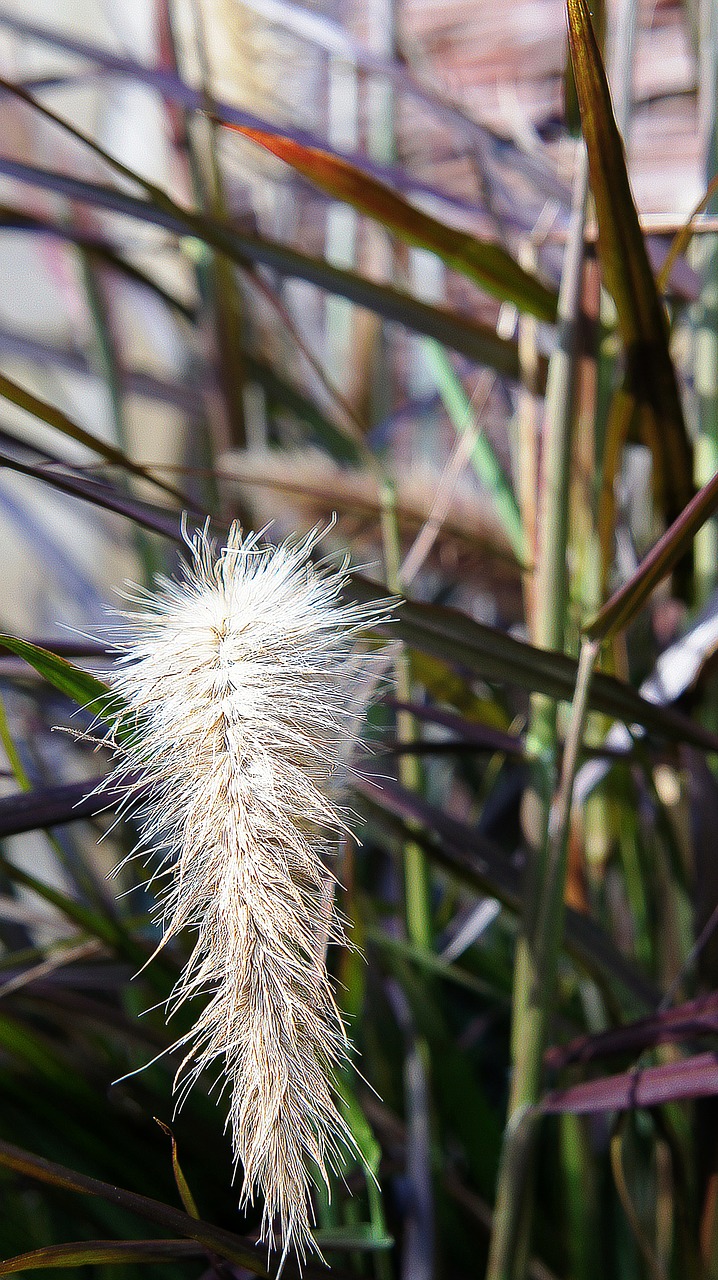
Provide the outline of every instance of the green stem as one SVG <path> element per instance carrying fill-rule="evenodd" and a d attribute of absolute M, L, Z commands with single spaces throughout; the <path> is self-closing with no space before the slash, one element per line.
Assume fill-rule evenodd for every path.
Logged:
<path fill-rule="evenodd" d="M 534 784 L 538 801 L 536 855 L 532 858 L 526 878 L 524 916 L 516 953 L 512 1025 L 512 1051 L 514 1067 L 508 1119 L 499 1171 L 487 1280 L 519 1280 L 526 1272 L 530 1239 L 535 1125 L 548 1014 L 551 1006 L 562 921 L 568 822 L 576 755 L 580 744 L 596 647 L 593 643 L 582 650 L 561 783 L 554 797 L 557 744 L 557 708 L 554 699 L 534 697 L 529 743 L 534 759 Z M 559 298 L 559 343 L 550 363 L 546 399 L 540 503 L 535 622 L 535 641 L 540 647 L 559 652 L 564 650 L 567 607 L 567 577 L 568 503 L 574 395 L 583 272 L 584 229 L 588 189 L 587 153 L 580 149 L 574 185 L 573 211 Z"/>
<path fill-rule="evenodd" d="M 27 792 L 31 789 L 31 783 L 22 763 L 9 727 L 4 701 L 0 697 L 0 743 L 6 755 L 11 770 L 20 789 Z"/>
<path fill-rule="evenodd" d="M 431 949 L 432 939 L 429 871 L 425 853 L 419 844 L 409 840 L 404 847 L 405 911 L 408 940 L 420 949 Z M 392 591 L 401 594 L 401 552 L 399 540 L 395 490 L 391 481 L 385 477 L 381 483 L 381 523 L 387 584 Z M 403 645 L 395 658 L 395 677 L 397 698 L 401 702 L 411 702 L 411 672 L 408 652 Z M 403 753 L 399 758 L 398 770 L 401 783 L 407 790 L 417 791 L 421 790 L 421 769 L 418 757 Z M 414 742 L 417 737 L 417 727 L 413 716 L 406 712 L 398 712 L 397 717 L 397 737 L 400 743 Z"/>
<path fill-rule="evenodd" d="M 523 962 L 524 1004 L 520 1011 L 521 1034 L 515 1036 L 516 1058 L 507 1125 L 499 1170 L 493 1232 L 486 1280 L 516 1280 L 525 1271 L 530 1240 L 531 1208 L 529 1194 L 533 1168 L 536 1131 L 540 1113 L 536 1108 L 540 1092 L 543 1056 L 552 1004 L 563 926 L 565 877 L 574 779 L 588 710 L 588 697 L 599 646 L 597 641 L 583 641 L 560 781 L 549 810 L 543 871 L 532 929 L 525 939 L 525 957 Z"/>

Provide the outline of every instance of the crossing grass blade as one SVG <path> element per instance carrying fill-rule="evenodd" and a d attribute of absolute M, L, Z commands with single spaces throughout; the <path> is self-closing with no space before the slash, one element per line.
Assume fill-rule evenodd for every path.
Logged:
<path fill-rule="evenodd" d="M 502 684 L 510 684 L 560 700 L 570 701 L 576 681 L 577 661 L 567 655 L 542 649 L 478 622 L 457 610 L 405 599 L 397 607 L 396 619 L 387 632 L 422 652 L 451 663 L 464 672 Z M 591 707 L 625 723 L 641 725 L 650 732 L 671 740 L 684 740 L 711 752 L 718 752 L 718 736 L 678 711 L 648 702 L 630 684 L 598 672 L 592 681 L 590 699 Z M 351 596 L 359 601 L 385 598 L 386 590 L 358 575 L 352 575 Z"/>
<path fill-rule="evenodd" d="M 692 499 L 671 526 L 645 557 L 638 569 L 629 579 L 584 626 L 584 632 L 591 639 L 604 640 L 614 635 L 632 621 L 657 584 L 670 573 L 680 559 L 690 548 L 697 533 L 718 509 L 718 475 L 715 475 Z"/>
<path fill-rule="evenodd" d="M 343 159 L 322 149 L 305 146 L 290 137 L 228 123 L 226 127 L 257 143 L 288 164 L 331 198 L 349 204 L 358 211 L 372 218 L 407 243 L 433 252 L 448 265 L 494 296 L 544 320 L 555 320 L 557 299 L 555 293 L 518 264 L 505 249 L 498 245 L 480 241 L 468 233 L 459 231 L 424 213 L 387 186 Z"/>
<path fill-rule="evenodd" d="M 173 486 L 157 478 L 145 467 L 132 461 L 125 453 L 88 432 L 61 410 L 45 401 L 4 374 L 0 372 L 0 396 L 14 404 L 66 436 L 87 447 L 110 463 L 135 476 L 147 481 L 184 504 L 192 506 L 191 502 Z"/>

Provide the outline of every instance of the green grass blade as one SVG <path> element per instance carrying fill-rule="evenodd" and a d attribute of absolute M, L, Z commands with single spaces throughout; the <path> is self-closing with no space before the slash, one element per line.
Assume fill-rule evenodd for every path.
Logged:
<path fill-rule="evenodd" d="M 79 705 L 87 708 L 94 713 L 109 719 L 118 705 L 108 686 L 102 681 L 48 650 L 16 637 L 6 634 L 0 634 L 0 647 L 10 651 L 28 662 L 43 678 Z"/>

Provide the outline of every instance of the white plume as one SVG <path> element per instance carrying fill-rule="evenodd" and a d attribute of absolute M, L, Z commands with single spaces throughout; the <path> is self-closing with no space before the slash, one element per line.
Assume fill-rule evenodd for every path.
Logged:
<path fill-rule="evenodd" d="M 160 856 L 152 879 L 160 878 L 159 907 L 164 942 L 184 927 L 195 933 L 194 949 L 170 1000 L 171 1009 L 200 994 L 207 1001 L 192 1031 L 179 1042 L 186 1053 L 175 1082 L 181 1098 L 204 1069 L 217 1064 L 226 1081 L 235 1160 L 243 1166 L 242 1203 L 264 1196 L 262 1237 L 271 1244 L 278 1219 L 285 1255 L 291 1244 L 301 1260 L 314 1245 L 311 1233 L 310 1164 L 325 1178 L 351 1137 L 332 1094 L 331 1071 L 347 1059 L 347 1041 L 324 964 L 326 943 L 342 941 L 326 859 L 347 821 L 343 803 L 350 762 L 370 690 L 376 685 L 376 656 L 358 644 L 360 631 L 388 618 L 388 604 L 361 606 L 341 603 L 347 567 L 315 566 L 310 557 L 320 533 L 269 548 L 234 524 L 220 552 L 204 530 L 189 541 L 192 559 L 178 581 L 159 580 L 157 594 L 136 590 L 129 637 L 110 683 L 125 703 L 110 736 L 118 763 L 107 785 L 127 787 L 126 805 L 135 809 L 142 833 L 139 849 Z"/>

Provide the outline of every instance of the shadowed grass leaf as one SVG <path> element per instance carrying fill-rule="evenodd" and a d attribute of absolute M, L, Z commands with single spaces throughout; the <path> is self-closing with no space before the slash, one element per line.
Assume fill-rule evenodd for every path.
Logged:
<path fill-rule="evenodd" d="M 268 1280 L 270 1274 L 261 1259 L 261 1252 L 243 1237 L 190 1215 L 165 1203 L 85 1175 L 36 1155 L 4 1141 L 0 1141 L 0 1164 L 21 1176 L 69 1191 L 98 1198 L 195 1242 L 216 1256 Z M 355 1227 L 346 1244 L 341 1233 L 333 1233 L 332 1248 L 368 1250 L 389 1248 L 388 1240 L 377 1243 L 370 1230 L 366 1232 L 361 1226 Z M 322 1280 L 326 1275 L 325 1269 L 306 1264 L 300 1273 L 312 1280 Z M 295 1277 L 300 1274 L 296 1265 L 288 1260 L 284 1273 Z M 345 1280 L 341 1272 L 334 1271 L 340 1280 Z"/>
<path fill-rule="evenodd" d="M 478 622 L 457 610 L 404 599 L 397 608 L 396 619 L 386 630 L 387 634 L 453 665 L 468 674 L 504 684 L 508 683 L 561 700 L 571 701 L 576 681 L 577 665 L 575 660 L 563 654 L 538 648 Z M 684 740 L 712 752 L 718 751 L 718 737 L 677 711 L 651 703 L 629 685 L 613 677 L 598 673 L 593 678 L 590 695 L 590 706 L 629 725 L 636 724 L 670 740 Z M 385 599 L 388 590 L 354 574 L 348 591 L 358 601 Z"/>
<path fill-rule="evenodd" d="M 7 1142 L 0 1141 L 0 1165 L 22 1176 L 69 1191 L 100 1198 L 125 1209 L 148 1221 L 177 1232 L 181 1236 L 191 1239 L 222 1257 L 262 1277 L 269 1277 L 256 1249 L 237 1235 L 194 1218 L 174 1207 L 82 1174 L 23 1150 Z"/>
<path fill-rule="evenodd" d="M 354 789 L 378 811 L 398 820 L 401 829 L 408 838 L 418 840 L 415 823 L 437 837 L 426 845 L 429 857 L 480 892 L 494 897 L 516 915 L 522 910 L 522 875 L 499 847 L 464 823 L 458 821 L 412 792 L 385 778 L 358 777 L 354 780 Z M 607 934 L 591 919 L 567 908 L 565 927 L 566 950 L 591 973 L 616 980 L 644 1008 L 655 1008 L 660 998 L 658 992 L 636 967 L 623 957 Z"/>
<path fill-rule="evenodd" d="M 72 783 L 55 787 L 28 791 L 0 798 L 0 839 L 36 829 L 43 829 L 94 816 L 109 803 L 108 793 L 103 793 L 104 799 L 92 794 L 103 779 L 97 778 L 79 783 Z"/>
<path fill-rule="evenodd" d="M 718 1033 L 718 994 L 712 993 L 659 1012 L 653 1016 L 599 1033 L 579 1037 L 564 1046 L 556 1046 L 547 1051 L 545 1064 L 553 1070 L 575 1063 L 584 1063 L 615 1054 L 629 1053 L 634 1054 L 659 1044 L 672 1043 Z"/>
<path fill-rule="evenodd" d="M 104 1264 L 116 1265 L 160 1263 L 178 1259 L 201 1257 L 207 1252 L 202 1245 L 194 1241 L 182 1240 L 107 1240 L 103 1241 L 81 1241 L 76 1243 L 53 1245 L 38 1249 L 0 1262 L 0 1275 L 8 1275 L 22 1271 Z"/>

